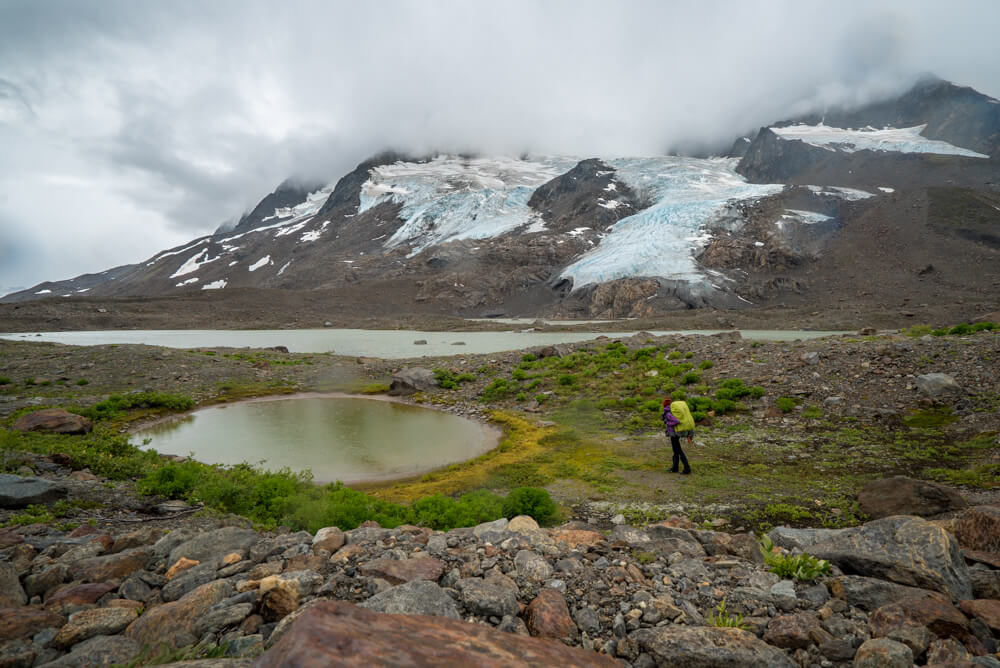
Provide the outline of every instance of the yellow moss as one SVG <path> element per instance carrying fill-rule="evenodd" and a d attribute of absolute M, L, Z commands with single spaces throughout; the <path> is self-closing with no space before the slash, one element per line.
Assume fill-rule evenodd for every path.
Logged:
<path fill-rule="evenodd" d="M 450 495 L 484 487 L 492 469 L 528 460 L 541 453 L 543 448 L 537 441 L 553 431 L 553 427 L 539 427 L 530 419 L 509 412 L 493 411 L 489 415 L 491 422 L 504 430 L 504 436 L 496 448 L 468 462 L 449 466 L 423 476 L 379 485 L 357 487 L 375 496 L 395 502 L 411 502 L 416 499 L 433 494 Z"/>

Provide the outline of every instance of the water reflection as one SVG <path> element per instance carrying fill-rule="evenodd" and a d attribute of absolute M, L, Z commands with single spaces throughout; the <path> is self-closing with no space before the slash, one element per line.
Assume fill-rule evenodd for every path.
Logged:
<path fill-rule="evenodd" d="M 478 424 L 446 413 L 399 403 L 355 398 L 288 398 L 277 400 L 253 401 L 204 409 L 179 419 L 161 423 L 133 435 L 133 442 L 139 444 L 149 438 L 148 446 L 162 453 L 192 455 L 200 461 L 223 464 L 258 463 L 271 470 L 286 467 L 296 470 L 311 469 L 317 482 L 361 482 L 410 475 L 474 457 L 491 447 L 496 440 Z"/>

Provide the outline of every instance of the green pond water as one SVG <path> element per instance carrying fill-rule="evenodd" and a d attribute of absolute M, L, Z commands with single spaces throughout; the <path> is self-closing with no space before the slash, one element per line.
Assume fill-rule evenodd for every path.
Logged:
<path fill-rule="evenodd" d="M 315 482 L 365 482 L 409 476 L 475 457 L 493 447 L 496 441 L 494 432 L 473 421 L 442 412 L 389 401 L 341 397 L 310 397 L 249 401 L 199 410 L 182 417 L 160 423 L 133 434 L 133 442 L 138 445 L 149 438 L 148 447 L 163 453 L 192 456 L 202 462 L 231 465 L 246 462 L 271 471 L 286 467 L 296 471 L 311 469 Z"/>

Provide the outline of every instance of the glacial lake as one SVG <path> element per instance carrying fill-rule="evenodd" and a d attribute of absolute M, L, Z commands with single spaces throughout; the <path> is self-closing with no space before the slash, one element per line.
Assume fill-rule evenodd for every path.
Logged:
<path fill-rule="evenodd" d="M 370 482 L 410 476 L 479 456 L 496 445 L 499 431 L 445 412 L 392 401 L 333 395 L 308 394 L 277 399 L 259 399 L 208 408 L 160 422 L 132 434 L 131 441 L 138 446 L 152 448 L 162 454 L 189 455 L 202 462 L 231 465 L 247 462 L 268 471 L 287 467 L 295 471 L 311 469 L 315 482 Z"/>
<path fill-rule="evenodd" d="M 637 332 L 556 332 L 522 331 L 432 332 L 409 330 L 370 330 L 325 328 L 288 330 L 125 330 L 0 333 L 2 339 L 54 342 L 73 345 L 144 344 L 184 349 L 201 347 L 266 348 L 281 345 L 296 353 L 333 353 L 350 356 L 368 356 L 388 359 L 490 353 L 536 346 L 590 340 L 603 335 L 612 338 L 629 337 Z M 740 330 L 744 340 L 788 341 L 809 339 L 847 333 L 833 331 L 769 330 Z M 730 330 L 655 330 L 651 334 L 708 335 Z"/>

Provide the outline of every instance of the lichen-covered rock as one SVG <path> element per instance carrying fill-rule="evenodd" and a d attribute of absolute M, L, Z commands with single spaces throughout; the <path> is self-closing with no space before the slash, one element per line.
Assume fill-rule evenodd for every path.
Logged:
<path fill-rule="evenodd" d="M 1000 553 L 1000 507 L 994 506 L 977 506 L 967 510 L 956 523 L 955 534 L 961 546 L 970 550 L 986 552 Z"/>
<path fill-rule="evenodd" d="M 199 587 L 176 601 L 157 606 L 147 611 L 126 629 L 125 635 L 142 644 L 154 645 L 161 642 L 174 649 L 193 644 L 201 638 L 196 632 L 199 618 L 214 605 L 232 595 L 232 585 L 225 581 L 214 581 Z"/>
<path fill-rule="evenodd" d="M 461 593 L 461 599 L 464 605 L 476 614 L 500 617 L 517 614 L 518 610 L 517 593 L 516 587 L 512 588 L 498 578 L 482 579 L 474 578 L 460 580 L 456 586 Z"/>
<path fill-rule="evenodd" d="M 101 582 L 99 583 L 89 583 L 67 587 L 56 592 L 47 599 L 44 606 L 46 610 L 66 615 L 94 606 L 101 597 L 117 588 L 114 584 Z"/>
<path fill-rule="evenodd" d="M 171 550 L 168 557 L 168 564 L 175 564 L 181 557 L 204 563 L 211 559 L 217 559 L 226 554 L 237 552 L 243 554 L 261 538 L 256 531 L 234 527 L 226 527 L 219 529 L 199 534 L 178 545 Z"/>
<path fill-rule="evenodd" d="M 108 607 L 83 610 L 72 614 L 65 625 L 61 627 L 53 642 L 56 646 L 64 649 L 95 636 L 114 635 L 123 630 L 137 618 L 138 614 L 136 610 L 117 607 Z"/>
<path fill-rule="evenodd" d="M 884 638 L 868 639 L 859 647 L 854 659 L 853 668 L 912 668 L 914 659 L 911 649 L 902 643 Z"/>
<path fill-rule="evenodd" d="M 437 380 L 432 370 L 419 367 L 407 367 L 400 370 L 392 376 L 388 393 L 393 396 L 408 395 L 421 391 L 429 390 L 437 387 Z"/>
<path fill-rule="evenodd" d="M 360 606 L 378 612 L 394 614 L 406 614 L 433 615 L 456 619 L 461 617 L 453 599 L 440 586 L 433 582 L 419 580 L 396 586 L 375 595 L 360 604 Z"/>
<path fill-rule="evenodd" d="M 17 570 L 13 565 L 7 562 L 0 562 L 0 608 L 17 607 L 27 604 L 28 598 L 21 584 Z"/>
<path fill-rule="evenodd" d="M 607 656 L 566 646 L 557 641 L 513 635 L 484 626 L 442 617 L 381 614 L 341 601 L 324 601 L 302 614 L 274 646 L 256 661 L 257 668 L 274 668 L 292 665 L 302 668 L 336 666 L 404 665 L 411 666 L 475 665 L 492 666 L 534 665 L 539 666 L 555 665 L 614 668 L 618 664 Z"/>
<path fill-rule="evenodd" d="M 67 621 L 63 616 L 50 612 L 26 607 L 16 608 L 0 609 L 0 641 L 8 640 L 30 636 L 42 630 L 49 628 L 59 628 Z"/>
<path fill-rule="evenodd" d="M 968 507 L 968 502 L 953 488 L 932 482 L 912 479 L 904 476 L 896 476 L 870 482 L 858 492 L 858 499 L 861 510 L 875 519 L 895 515 L 915 515 L 925 517 Z"/>
<path fill-rule="evenodd" d="M 95 636 L 76 644 L 69 653 L 49 663 L 45 663 L 46 668 L 90 668 L 94 666 L 125 665 L 129 663 L 139 655 L 141 647 L 138 643 L 130 638 L 120 635 Z"/>
<path fill-rule="evenodd" d="M 640 649 L 651 656 L 657 666 L 675 666 L 687 668 L 716 668 L 723 666 L 746 668 L 795 668 L 796 664 L 781 650 L 765 643 L 749 632 L 734 628 L 724 628 L 708 626 L 671 626 L 637 630 L 628 636 L 637 641 Z"/>

